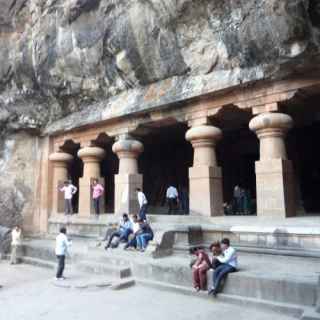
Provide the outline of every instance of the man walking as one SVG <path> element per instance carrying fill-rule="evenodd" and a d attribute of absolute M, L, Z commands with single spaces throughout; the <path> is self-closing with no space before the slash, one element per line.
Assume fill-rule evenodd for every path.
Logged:
<path fill-rule="evenodd" d="M 65 213 L 66 215 L 71 214 L 73 214 L 72 200 L 73 196 L 77 191 L 77 189 L 74 185 L 69 182 L 71 181 L 66 181 L 65 180 L 64 185 L 60 190 L 62 192 L 64 192 L 65 206 Z"/>
<path fill-rule="evenodd" d="M 141 190 L 142 189 L 138 188 L 136 190 L 139 204 L 140 208 L 140 210 L 138 214 L 139 219 L 142 220 L 146 221 L 147 219 L 146 214 L 148 203 L 147 199 L 145 195 Z"/>
<path fill-rule="evenodd" d="M 55 253 L 57 257 L 58 261 L 58 264 L 56 276 L 55 280 L 64 280 L 63 272 L 65 267 L 65 257 L 68 251 L 68 247 L 72 244 L 68 240 L 67 236 L 66 235 L 67 232 L 65 227 L 61 227 L 59 235 L 56 238 L 56 242 Z"/>
<path fill-rule="evenodd" d="M 166 192 L 166 196 L 168 203 L 169 208 L 168 213 L 169 214 L 170 214 L 174 211 L 176 211 L 178 200 L 178 192 L 176 188 L 171 185 L 170 185 L 167 190 Z"/>
<path fill-rule="evenodd" d="M 104 192 L 104 190 L 103 186 L 99 183 L 97 179 L 95 179 L 93 180 L 92 191 L 93 204 L 94 208 L 96 217 L 98 217 L 100 213 L 100 199 Z"/>
<path fill-rule="evenodd" d="M 211 294 L 215 296 L 218 292 L 221 281 L 228 273 L 234 272 L 236 271 L 238 266 L 237 255 L 236 250 L 230 246 L 230 241 L 228 238 L 224 238 L 221 242 L 222 255 L 217 256 L 216 259 L 221 263 L 215 270 L 213 274 L 213 286 L 208 292 L 208 294 Z"/>

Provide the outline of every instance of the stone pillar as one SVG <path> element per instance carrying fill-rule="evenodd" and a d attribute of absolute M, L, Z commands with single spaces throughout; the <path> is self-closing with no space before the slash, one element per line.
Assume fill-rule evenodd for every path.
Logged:
<path fill-rule="evenodd" d="M 104 179 L 100 175 L 100 161 L 104 158 L 105 154 L 104 149 L 97 147 L 84 147 L 78 151 L 78 157 L 82 159 L 83 163 L 83 176 L 79 180 L 79 217 L 90 217 L 90 214 L 94 213 L 94 210 L 92 200 L 92 193 L 91 186 L 94 179 L 98 179 L 100 183 L 104 185 Z"/>
<path fill-rule="evenodd" d="M 256 162 L 256 175 L 257 197 L 257 215 L 263 217 L 271 216 L 282 217 L 282 218 L 295 215 L 296 210 L 295 205 L 295 197 L 294 178 L 292 164 L 287 158 L 287 154 L 285 144 L 285 137 L 288 130 L 294 125 L 291 117 L 285 114 L 279 113 L 264 113 L 257 116 L 251 120 L 249 125 L 250 129 L 256 133 L 260 141 L 260 160 Z"/>
<path fill-rule="evenodd" d="M 67 153 L 57 152 L 50 155 L 49 158 L 53 165 L 53 174 L 52 197 L 52 213 L 64 213 L 64 197 L 63 193 L 59 191 L 59 188 L 63 186 L 64 181 L 68 180 L 68 163 L 73 160 L 73 156 Z"/>
<path fill-rule="evenodd" d="M 143 144 L 140 142 L 131 138 L 125 137 L 126 138 L 121 138 L 114 144 L 112 149 L 114 153 L 116 153 L 119 159 L 119 171 L 117 175 L 115 175 L 115 214 L 129 213 L 127 214 L 138 213 L 139 206 L 136 193 L 135 191 L 137 187 L 142 189 L 143 181 L 143 176 L 138 173 L 138 165 L 137 161 L 139 154 L 143 152 Z"/>
<path fill-rule="evenodd" d="M 222 170 L 217 164 L 215 148 L 217 142 L 222 136 L 222 132 L 220 129 L 213 126 L 205 125 L 201 125 L 188 130 L 186 134 L 186 140 L 190 141 L 194 149 L 193 167 L 189 168 L 190 201 L 190 212 L 192 215 L 215 216 L 219 216 L 223 214 L 223 202 L 222 179 Z"/>

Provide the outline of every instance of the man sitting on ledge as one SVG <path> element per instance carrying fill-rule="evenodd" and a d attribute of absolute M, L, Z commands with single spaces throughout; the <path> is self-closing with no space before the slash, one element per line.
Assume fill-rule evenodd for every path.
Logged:
<path fill-rule="evenodd" d="M 237 254 L 235 249 L 230 246 L 230 241 L 228 238 L 224 238 L 221 242 L 221 247 L 223 254 L 215 258 L 218 259 L 221 264 L 216 268 L 213 274 L 213 287 L 209 289 L 208 293 L 209 295 L 211 294 L 215 296 L 218 292 L 221 281 L 227 274 L 233 272 L 237 271 L 238 264 L 237 259 Z"/>
<path fill-rule="evenodd" d="M 119 238 L 119 242 L 123 242 L 122 241 L 126 242 L 128 241 L 128 237 L 133 231 L 132 232 L 133 228 L 132 223 L 128 216 L 129 215 L 125 213 L 125 215 L 124 213 L 120 222 L 118 230 L 114 232 L 110 235 L 109 240 L 105 247 L 106 251 L 110 246 L 114 237 L 118 237 Z M 107 238 L 107 233 L 104 239 L 105 241 Z"/>

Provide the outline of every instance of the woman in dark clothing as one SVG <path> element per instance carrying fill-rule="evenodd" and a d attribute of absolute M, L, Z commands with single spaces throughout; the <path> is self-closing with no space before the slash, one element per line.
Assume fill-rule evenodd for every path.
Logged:
<path fill-rule="evenodd" d="M 144 251 L 145 251 L 149 241 L 153 239 L 154 236 L 153 231 L 148 223 L 142 220 L 139 220 L 140 229 L 137 234 L 136 239 L 137 246 L 137 250 Z"/>

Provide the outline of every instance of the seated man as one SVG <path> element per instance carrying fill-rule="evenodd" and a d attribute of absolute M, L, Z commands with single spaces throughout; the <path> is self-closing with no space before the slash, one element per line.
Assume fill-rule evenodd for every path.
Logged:
<path fill-rule="evenodd" d="M 148 223 L 140 219 L 139 221 L 139 225 L 140 227 L 136 237 L 137 245 L 137 250 L 141 251 L 141 252 L 145 251 L 146 248 L 149 241 L 153 239 L 154 233 L 153 235 L 153 231 Z"/>
<path fill-rule="evenodd" d="M 124 250 L 126 250 L 129 248 L 136 248 L 137 244 L 136 238 L 140 229 L 140 226 L 138 221 L 138 217 L 135 213 L 132 217 L 132 223 L 133 233 L 130 234 L 128 241 L 129 242 L 125 245 Z"/>
<path fill-rule="evenodd" d="M 118 237 L 119 238 L 119 242 L 123 242 L 122 241 L 126 242 L 128 241 L 128 237 L 132 232 L 133 226 L 132 228 L 132 223 L 129 218 L 127 214 L 125 213 L 120 221 L 119 227 L 117 231 L 113 232 L 110 236 L 107 244 L 105 247 L 106 251 L 110 246 L 114 237 Z M 107 233 L 105 239 L 105 241 L 107 237 Z"/>
<path fill-rule="evenodd" d="M 215 296 L 218 292 L 221 280 L 229 273 L 231 272 L 235 272 L 237 269 L 238 264 L 237 259 L 237 254 L 235 250 L 235 249 L 230 246 L 230 241 L 228 238 L 224 238 L 221 242 L 222 255 L 217 256 L 216 259 L 221 263 L 215 270 L 213 274 L 213 287 L 209 289 L 208 294 L 211 294 Z"/>

